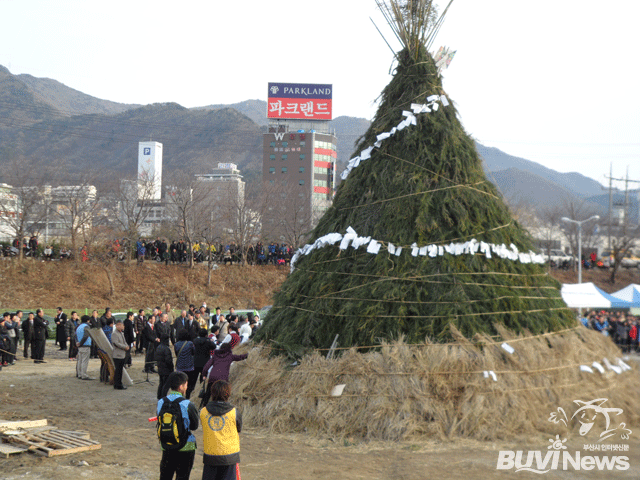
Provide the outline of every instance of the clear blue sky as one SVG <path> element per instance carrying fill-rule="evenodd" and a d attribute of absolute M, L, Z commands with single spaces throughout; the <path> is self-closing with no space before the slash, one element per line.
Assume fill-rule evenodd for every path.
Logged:
<path fill-rule="evenodd" d="M 190 1 L 181 3 L 160 1 L 0 0 L 0 63 L 14 72 L 52 78 L 92 96 L 124 103 L 176 102 L 187 107 L 236 102 L 256 98 L 266 100 L 268 81 L 334 84 L 334 116 L 345 115 L 371 118 L 375 112 L 375 100 L 388 81 L 393 56 L 369 19 L 373 18 L 393 47 L 399 48 L 372 0 L 324 0 L 320 2 L 286 0 L 230 2 Z M 559 171 L 578 171 L 603 183 L 612 161 L 614 176 L 624 176 L 628 165 L 631 178 L 640 180 L 640 63 L 637 59 L 640 47 L 640 1 L 542 0 L 535 2 L 512 0 L 455 0 L 434 46 L 446 45 L 458 51 L 444 78 L 444 87 L 455 102 L 466 130 L 482 143 L 537 162 Z"/>

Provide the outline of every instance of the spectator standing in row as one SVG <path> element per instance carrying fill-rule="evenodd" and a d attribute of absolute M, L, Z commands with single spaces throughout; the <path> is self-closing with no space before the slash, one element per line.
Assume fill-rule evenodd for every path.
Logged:
<path fill-rule="evenodd" d="M 173 331 L 171 325 L 168 321 L 168 316 L 165 312 L 160 315 L 160 321 L 155 324 L 156 331 L 156 335 L 161 338 L 163 334 L 169 335 L 172 343 L 175 343 L 175 339 Z"/>
<path fill-rule="evenodd" d="M 143 335 L 145 338 L 146 346 L 145 365 L 144 372 L 157 373 L 157 371 L 153 365 L 155 360 L 154 359 L 155 350 L 156 346 L 160 341 L 156 333 L 154 325 L 155 323 L 155 316 L 151 315 L 143 330 Z"/>
<path fill-rule="evenodd" d="M 165 307 L 164 312 L 167 316 L 168 321 L 170 325 L 174 325 L 175 317 L 171 308 L 171 307 L 170 303 L 165 303 Z"/>
<path fill-rule="evenodd" d="M 15 365 L 16 360 L 15 356 L 17 349 L 17 341 L 18 343 L 20 325 L 15 314 L 9 314 L 9 317 L 5 323 L 5 326 L 7 330 L 8 340 L 8 351 L 11 352 L 7 354 L 7 363 L 10 365 Z"/>
<path fill-rule="evenodd" d="M 169 376 L 174 370 L 173 358 L 169 344 L 169 337 L 167 334 L 163 334 L 157 347 L 154 354 L 154 358 L 159 376 L 159 382 L 157 392 L 157 399 L 159 400 L 166 395 L 166 391 L 165 387 Z"/>
<path fill-rule="evenodd" d="M 44 359 L 45 349 L 48 327 L 48 322 L 43 318 L 43 309 L 37 309 L 34 319 L 34 329 L 35 347 L 33 357 L 34 355 L 34 363 L 46 363 Z"/>
<path fill-rule="evenodd" d="M 127 343 L 124 336 L 124 325 L 122 320 L 117 320 L 115 329 L 111 335 L 111 339 L 113 347 L 113 360 L 115 368 L 114 377 L 114 389 L 123 390 L 128 388 L 122 384 L 123 371 L 125 362 L 126 354 L 130 349 L 130 347 Z"/>
<path fill-rule="evenodd" d="M 101 327 L 103 327 L 107 325 L 107 321 L 111 318 L 112 318 L 111 308 L 107 306 L 104 313 L 101 318 L 100 316 L 100 321 Z"/>
<path fill-rule="evenodd" d="M 194 366 L 195 376 L 199 377 L 199 381 L 202 381 L 202 371 L 204 366 L 210 358 L 212 352 L 216 347 L 216 343 L 207 337 L 208 333 L 207 329 L 200 329 L 198 336 L 193 342 L 195 351 L 194 356 Z"/>
<path fill-rule="evenodd" d="M 97 310 L 93 310 L 92 313 L 90 323 L 91 328 L 98 329 L 102 329 L 102 324 Z M 98 359 L 98 347 L 94 341 L 91 345 L 91 358 Z"/>
<path fill-rule="evenodd" d="M 138 354 L 142 353 L 145 347 L 143 340 L 144 339 L 143 332 L 144 327 L 146 323 L 146 318 L 144 314 L 144 310 L 140 309 L 135 319 L 134 326 L 135 331 L 136 335 L 136 353 Z"/>
<path fill-rule="evenodd" d="M 63 311 L 62 307 L 57 307 L 57 314 L 55 318 L 56 330 L 56 340 L 60 347 L 59 350 L 62 351 L 66 351 L 67 347 L 66 343 L 67 337 L 65 327 L 67 320 L 67 315 Z"/>
<path fill-rule="evenodd" d="M 24 349 L 23 353 L 25 358 L 29 358 L 29 347 L 31 347 L 31 358 L 34 358 L 35 341 L 34 330 L 34 314 L 30 312 L 27 319 L 22 320 L 22 328 L 24 344 Z"/>
<path fill-rule="evenodd" d="M 69 344 L 69 353 L 68 357 L 70 361 L 76 360 L 78 352 L 77 344 L 75 338 L 75 333 L 78 326 L 79 318 L 76 311 L 72 311 L 71 318 L 67 319 L 65 326 L 65 335 L 67 340 Z"/>
<path fill-rule="evenodd" d="M 236 322 L 238 317 L 235 313 L 235 309 L 234 307 L 230 307 L 230 311 L 229 314 L 227 314 L 225 318 L 226 318 L 227 322 L 231 323 Z"/>
<path fill-rule="evenodd" d="M 133 312 L 129 311 L 123 323 L 124 327 L 124 331 L 123 332 L 125 340 L 128 346 L 133 346 L 135 341 L 134 329 L 133 316 Z M 130 348 L 126 353 L 125 360 L 125 367 L 128 367 L 132 365 L 131 350 Z"/>
<path fill-rule="evenodd" d="M 183 329 L 178 331 L 178 340 L 175 345 L 174 348 L 176 355 L 176 363 L 175 367 L 176 371 L 184 372 L 188 377 L 188 387 L 186 391 L 186 397 L 188 400 L 196 384 L 198 372 L 195 371 L 194 360 L 195 348 L 188 331 Z"/>
<path fill-rule="evenodd" d="M 83 380 L 92 380 L 87 373 L 88 365 L 91 354 L 92 339 L 89 335 L 89 330 L 91 327 L 90 322 L 92 317 L 85 315 L 81 317 L 81 323 L 76 330 L 75 336 L 78 347 L 78 352 L 76 370 L 77 377 Z"/>
<path fill-rule="evenodd" d="M 10 364 L 10 354 L 11 342 L 9 336 L 7 324 L 11 323 L 10 322 L 10 312 L 5 312 L 2 317 L 2 320 L 0 320 L 0 349 L 2 349 L 2 352 L 0 352 L 1 363 L 0 370 L 2 366 L 6 366 Z"/>

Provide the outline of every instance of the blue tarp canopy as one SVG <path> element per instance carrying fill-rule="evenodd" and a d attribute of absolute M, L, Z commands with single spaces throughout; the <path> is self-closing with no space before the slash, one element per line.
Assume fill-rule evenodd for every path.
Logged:
<path fill-rule="evenodd" d="M 561 290 L 561 296 L 569 308 L 630 308 L 634 306 L 632 303 L 616 297 L 605 292 L 597 287 L 592 282 L 578 284 L 563 284 Z"/>
<path fill-rule="evenodd" d="M 624 301 L 630 303 L 632 307 L 640 307 L 640 285 L 635 284 L 631 284 L 626 287 L 616 292 L 612 293 L 612 296 Z"/>

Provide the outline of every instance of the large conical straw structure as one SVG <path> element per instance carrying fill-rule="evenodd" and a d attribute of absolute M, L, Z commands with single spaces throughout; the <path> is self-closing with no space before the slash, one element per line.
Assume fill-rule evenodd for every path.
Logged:
<path fill-rule="evenodd" d="M 477 333 L 495 334 L 497 324 L 517 333 L 528 331 L 535 334 L 566 328 L 576 322 L 560 297 L 559 286 L 537 262 L 529 234 L 515 222 L 499 193 L 486 177 L 472 138 L 464 131 L 452 102 L 444 92 L 434 61 L 422 43 L 430 34 L 418 20 L 411 18 L 411 5 L 396 6 L 397 33 L 405 47 L 396 57 L 398 63 L 392 80 L 382 93 L 378 112 L 358 147 L 332 204 L 312 234 L 310 246 L 296 256 L 293 274 L 284 282 L 257 340 L 268 340 L 287 351 L 298 354 L 308 347 L 327 348 L 339 334 L 339 346 L 375 345 L 404 336 L 409 343 L 451 340 L 450 324 L 469 339 Z M 422 12 L 432 15 L 425 2 L 414 2 L 423 6 Z M 487 109 L 492 100 L 487 96 Z"/>

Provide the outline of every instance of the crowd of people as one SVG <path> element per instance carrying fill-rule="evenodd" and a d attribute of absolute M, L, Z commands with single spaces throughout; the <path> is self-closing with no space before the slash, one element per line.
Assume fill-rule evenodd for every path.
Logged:
<path fill-rule="evenodd" d="M 285 243 L 280 244 L 272 242 L 265 246 L 262 242 L 258 242 L 254 245 L 249 245 L 246 250 L 235 243 L 218 244 L 196 241 L 190 245 L 182 239 L 174 240 L 168 245 L 164 239 L 146 240 L 141 238 L 137 241 L 135 250 L 137 261 L 151 260 L 173 264 L 186 263 L 192 258 L 195 263 L 206 262 L 210 260 L 216 263 L 230 264 L 241 263 L 245 257 L 248 264 L 253 265 L 283 265 L 289 263 L 295 249 Z M 113 244 L 116 251 L 121 251 L 121 242 L 117 239 Z"/>
<path fill-rule="evenodd" d="M 604 335 L 609 336 L 619 347 L 624 353 L 635 352 L 640 352 L 639 345 L 638 331 L 640 327 L 640 319 L 633 315 L 620 311 L 607 312 L 603 310 L 599 311 L 592 310 L 584 316 L 580 318 L 581 323 L 586 327 L 600 332 Z"/>
<path fill-rule="evenodd" d="M 205 303 L 199 307 L 192 305 L 175 314 L 169 303 L 164 308 L 156 307 L 150 312 L 141 309 L 136 313 L 128 312 L 125 319 L 115 318 L 108 307 L 101 316 L 96 309 L 91 314 L 80 317 L 75 310 L 68 316 L 60 306 L 51 326 L 44 316 L 41 308 L 25 317 L 22 311 L 4 313 L 0 328 L 3 366 L 15 365 L 19 340 L 24 339 L 24 359 L 30 357 L 37 363 L 44 363 L 44 350 L 49 328 L 54 332 L 54 345 L 61 351 L 68 351 L 68 360 L 76 362 L 76 377 L 81 380 L 95 380 L 87 373 L 91 357 L 101 359 L 100 380 L 119 390 L 128 389 L 123 383 L 123 371 L 133 365 L 133 357 L 140 356 L 143 373 L 157 373 L 159 378 L 157 393 L 158 435 L 163 453 L 160 468 L 160 479 L 188 479 L 194 462 L 196 450 L 194 431 L 202 425 L 204 436 L 203 479 L 239 478 L 239 434 L 242 424 L 241 414 L 228 402 L 230 394 L 229 374 L 231 363 L 247 359 L 248 354 L 235 355 L 232 349 L 249 341 L 262 323 L 257 311 L 238 316 L 232 306 L 224 316 L 219 306 L 212 313 Z M 166 439 L 167 432 L 181 432 L 182 437 L 172 442 Z M 199 390 L 199 409 L 193 402 L 192 397 L 198 383 L 202 384 Z M 180 427 L 162 429 L 163 423 L 178 422 Z"/>
<path fill-rule="evenodd" d="M 153 240 L 141 238 L 136 243 L 132 252 L 138 262 L 153 261 L 175 264 L 183 264 L 189 262 L 192 257 L 195 263 L 199 263 L 211 261 L 218 264 L 238 264 L 244 261 L 251 265 L 282 265 L 289 264 L 295 250 L 290 244 L 272 242 L 265 245 L 261 241 L 249 246 L 245 249 L 233 242 L 215 244 L 202 241 L 195 241 L 190 245 L 182 239 L 170 241 L 160 238 Z M 57 260 L 64 260 L 73 258 L 73 252 L 66 246 L 53 244 L 39 245 L 37 237 L 33 236 L 28 241 L 24 240 L 23 249 L 24 256 L 42 259 L 46 261 Z M 124 238 L 108 242 L 106 249 L 109 256 L 122 260 L 126 259 L 129 254 L 129 241 Z M 17 256 L 20 243 L 16 238 L 12 245 L 7 244 L 3 246 L 2 253 L 5 257 Z M 81 261 L 85 262 L 90 260 L 95 252 L 90 245 L 84 245 L 79 250 L 78 254 Z"/>

